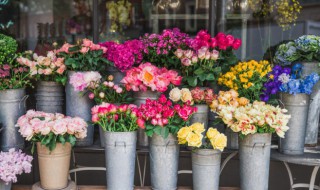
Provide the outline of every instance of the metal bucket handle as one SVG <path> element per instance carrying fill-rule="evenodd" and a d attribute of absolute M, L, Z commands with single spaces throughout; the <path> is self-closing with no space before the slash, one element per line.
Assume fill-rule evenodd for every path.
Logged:
<path fill-rule="evenodd" d="M 2 123 L 0 123 L 0 134 L 3 129 L 4 131 L 4 126 L 3 128 Z"/>
<path fill-rule="evenodd" d="M 263 150 L 264 149 L 267 143 L 254 143 L 253 147 L 252 148 L 251 153 L 253 153 L 253 151 L 257 144 L 258 147 L 258 145 L 262 146 Z M 264 154 L 264 153 L 263 152 L 263 154 Z"/>
<path fill-rule="evenodd" d="M 124 141 L 115 141 L 114 147 L 115 145 L 115 147 L 120 146 L 121 143 L 124 147 L 125 151 L 126 151 L 126 142 Z"/>
<path fill-rule="evenodd" d="M 19 103 L 19 108 L 20 110 L 21 106 L 22 101 L 24 103 L 24 107 L 26 107 L 26 100 L 28 99 L 29 95 L 24 95 L 26 96 L 22 97 Z"/>

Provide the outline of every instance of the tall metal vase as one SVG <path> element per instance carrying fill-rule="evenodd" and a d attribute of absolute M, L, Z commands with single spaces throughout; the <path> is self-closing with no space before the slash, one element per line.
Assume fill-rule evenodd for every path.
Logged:
<path fill-rule="evenodd" d="M 105 154 L 106 168 L 106 172 L 107 190 L 133 190 L 134 186 L 135 162 L 136 155 L 137 133 L 136 131 L 132 132 L 105 132 Z"/>
<path fill-rule="evenodd" d="M 318 81 L 316 85 L 313 87 L 313 91 L 311 95 L 310 96 L 310 101 L 309 106 L 307 123 L 306 127 L 305 144 L 312 146 L 316 146 L 318 141 L 319 122 L 320 110 L 320 81 Z M 305 76 L 310 74 L 313 72 L 319 73 L 320 69 L 319 64 L 319 62 L 305 62 L 301 64 L 303 65 L 302 72 L 302 76 Z"/>
<path fill-rule="evenodd" d="M 9 183 L 7 185 L 4 181 L 0 180 L 0 190 L 11 190 L 12 184 L 13 183 Z"/>
<path fill-rule="evenodd" d="M 159 190 L 177 190 L 178 172 L 179 150 L 179 146 L 177 141 L 177 137 L 171 134 L 165 139 L 161 136 L 154 134 L 151 139 L 150 148 L 150 159 L 151 179 L 151 183 L 152 189 Z"/>
<path fill-rule="evenodd" d="M 309 102 L 310 96 L 306 94 L 298 94 L 294 95 L 286 93 L 280 93 L 280 99 L 283 104 L 284 108 L 288 110 L 288 114 L 291 115 L 288 125 L 289 129 L 286 133 L 284 138 L 280 138 L 279 145 L 279 152 L 290 155 L 300 155 L 304 153 L 304 149 L 306 129 L 307 122 L 308 118 Z"/>
<path fill-rule="evenodd" d="M 271 139 L 271 134 L 266 133 L 264 134 L 260 134 L 246 135 L 243 139 L 239 138 L 239 148 L 240 170 L 240 188 L 244 190 L 268 190 L 269 170 L 270 161 Z"/>
<path fill-rule="evenodd" d="M 151 91 L 147 91 L 143 92 L 142 91 L 140 92 L 136 92 L 133 94 L 134 100 L 135 98 L 134 103 L 135 105 L 140 106 L 141 104 L 145 104 L 145 103 L 147 99 L 156 100 L 160 95 L 160 93 Z M 149 145 L 149 141 L 148 137 L 145 133 L 145 130 L 144 130 L 140 128 L 138 130 L 138 138 L 137 145 L 140 147 L 148 147 Z"/>
<path fill-rule="evenodd" d="M 28 96 L 26 96 L 24 87 L 20 89 L 16 89 L 4 90 L 0 91 L 0 121 L 1 125 L 0 142 L 0 151 L 7 151 L 12 148 L 19 149 L 24 148 L 24 140 L 18 131 L 20 129 L 17 127 L 15 127 L 17 121 L 19 117 L 26 113 L 26 109 L 25 102 Z"/>
<path fill-rule="evenodd" d="M 70 85 L 69 80 L 68 81 L 65 88 L 66 96 L 66 114 L 67 116 L 76 117 L 76 116 L 80 117 L 86 121 L 89 122 L 91 121 L 91 109 L 94 105 L 94 101 L 90 99 L 89 98 L 87 93 L 80 93 L 74 90 L 74 88 L 71 84 Z M 88 125 L 87 137 L 83 139 L 77 139 L 76 144 L 76 146 L 89 146 L 93 144 L 94 130 L 94 126 L 90 124 L 91 125 Z M 68 74 L 68 79 L 76 72 L 73 71 L 69 71 Z"/>
<path fill-rule="evenodd" d="M 193 189 L 196 190 L 219 190 L 220 167 L 221 159 L 221 151 L 217 150 L 209 149 L 198 149 L 193 152 L 192 153 L 192 167 L 193 185 Z"/>
<path fill-rule="evenodd" d="M 235 132 L 234 133 L 231 129 L 227 127 L 225 131 L 225 133 L 227 137 L 228 141 L 227 142 L 227 148 L 232 150 L 236 150 L 239 149 L 239 134 Z"/>
<path fill-rule="evenodd" d="M 65 101 L 64 94 L 64 90 L 63 85 L 56 82 L 43 81 L 39 81 L 37 84 L 36 103 L 36 110 L 39 111 L 43 111 L 47 113 L 64 113 L 64 99 Z"/>
<path fill-rule="evenodd" d="M 110 67 L 107 67 L 106 73 L 109 75 L 113 75 L 114 78 L 113 81 L 115 84 L 120 84 L 120 81 L 125 77 L 125 73 L 123 72 L 122 72 L 113 66 L 108 66 Z"/>
<path fill-rule="evenodd" d="M 204 125 L 205 129 L 209 128 L 208 127 L 209 106 L 205 104 L 198 104 L 200 105 L 195 105 L 196 108 L 197 106 L 197 112 L 192 115 L 190 119 L 190 124 L 197 123 L 197 122 L 205 124 Z"/>

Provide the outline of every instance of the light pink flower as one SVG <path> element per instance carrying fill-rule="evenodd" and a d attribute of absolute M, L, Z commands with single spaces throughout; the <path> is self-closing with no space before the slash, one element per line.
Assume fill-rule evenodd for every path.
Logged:
<path fill-rule="evenodd" d="M 84 90 L 87 86 L 87 84 L 84 78 L 84 73 L 78 72 L 76 73 L 74 73 L 70 78 L 70 83 L 74 88 L 77 91 L 84 91 Z"/>

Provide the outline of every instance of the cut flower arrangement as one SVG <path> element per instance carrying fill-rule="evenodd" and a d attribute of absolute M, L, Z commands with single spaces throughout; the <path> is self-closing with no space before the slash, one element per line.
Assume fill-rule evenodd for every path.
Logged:
<path fill-rule="evenodd" d="M 89 89 L 94 89 L 98 87 L 101 79 L 102 78 L 99 72 L 89 71 L 87 72 L 77 72 L 71 75 L 70 79 L 70 83 L 74 88 L 75 91 L 81 92 L 85 91 Z"/>
<path fill-rule="evenodd" d="M 17 125 L 21 134 L 27 141 L 31 141 L 33 145 L 32 152 L 34 151 L 34 147 L 35 143 L 39 142 L 47 147 L 51 151 L 55 149 L 57 143 L 61 143 L 64 144 L 68 141 L 72 146 L 75 144 L 76 138 L 85 138 L 87 135 L 87 123 L 82 119 L 78 117 L 68 117 L 58 113 L 54 114 L 37 111 L 29 110 L 26 114 L 20 117 L 17 122 Z"/>
<path fill-rule="evenodd" d="M 181 84 L 182 77 L 178 75 L 177 71 L 172 70 L 168 70 L 165 68 L 159 68 L 155 66 L 150 63 L 145 63 L 138 66 L 139 67 L 134 67 L 129 70 L 126 72 L 126 76 L 122 79 L 121 84 L 122 82 L 125 86 L 127 91 L 144 91 L 148 90 L 161 92 L 165 92 L 171 84 L 177 86 Z"/>
<path fill-rule="evenodd" d="M 138 119 L 138 115 L 139 111 L 136 105 L 130 104 L 122 104 L 118 106 L 114 104 L 107 103 L 103 103 L 100 105 L 95 106 L 91 109 L 92 117 L 92 122 L 99 125 L 104 131 L 113 132 L 129 132 L 136 131 L 141 123 L 140 119 Z"/>
<path fill-rule="evenodd" d="M 178 132 L 181 126 L 185 126 L 190 118 L 197 110 L 197 108 L 191 106 L 189 101 L 181 105 L 177 104 L 173 105 L 172 101 L 168 100 L 162 93 L 158 100 L 153 100 L 147 99 L 145 104 L 140 105 L 138 114 L 139 120 L 139 127 L 145 128 L 147 136 L 151 136 L 155 133 L 163 137 L 163 138 L 167 138 L 170 133 L 174 135 Z"/>
<path fill-rule="evenodd" d="M 188 88 L 182 88 L 181 90 L 177 87 L 176 87 L 172 89 L 169 94 L 169 99 L 173 101 L 175 103 L 185 103 L 189 102 L 191 105 L 196 104 L 209 104 L 214 100 L 216 95 L 214 94 L 213 90 L 208 88 L 202 89 L 199 87 L 197 87 L 190 91 Z"/>
<path fill-rule="evenodd" d="M 15 151 L 15 149 L 11 149 L 7 152 L 0 152 L 0 181 L 2 181 L 6 183 L 6 184 L 13 183 L 17 182 L 17 175 L 21 175 L 23 173 L 30 173 L 31 171 L 32 165 L 31 163 L 33 159 L 32 156 L 27 155 L 20 150 L 19 151 Z"/>
<path fill-rule="evenodd" d="M 17 58 L 17 60 L 20 64 L 29 68 L 30 72 L 30 77 L 35 79 L 37 81 L 50 81 L 65 84 L 67 80 L 65 73 L 66 69 L 66 67 L 64 63 L 64 58 L 58 58 L 54 51 L 49 51 L 46 56 L 39 56 L 35 53 L 31 54 L 27 53 L 25 57 L 20 56 L 22 57 Z"/>
<path fill-rule="evenodd" d="M 277 133 L 278 137 L 284 138 L 285 132 L 289 129 L 287 125 L 291 115 L 286 115 L 287 110 L 264 103 L 266 102 L 254 101 L 253 103 L 249 103 L 248 99 L 239 96 L 237 92 L 233 91 L 228 91 L 226 92 L 220 91 L 219 95 L 216 100 L 212 102 L 211 108 L 226 125 L 233 131 L 239 133 L 242 137 L 249 134 L 262 133 Z"/>
<path fill-rule="evenodd" d="M 104 71 L 106 68 L 107 64 L 111 64 L 103 57 L 103 55 L 107 50 L 108 49 L 104 47 L 94 43 L 88 39 L 83 39 L 81 43 L 79 44 L 73 45 L 66 43 L 59 49 L 55 51 L 57 53 L 59 57 L 63 57 L 65 61 L 65 64 L 67 68 L 67 70 L 72 71 Z"/>
<path fill-rule="evenodd" d="M 179 144 L 184 144 L 191 147 L 196 148 L 211 149 L 216 149 L 222 151 L 223 151 L 227 144 L 227 137 L 223 134 L 218 132 L 218 130 L 214 128 L 210 127 L 205 134 L 205 137 L 203 134 L 205 131 L 204 124 L 200 123 L 194 123 L 194 124 L 182 128 L 178 131 L 177 135 Z M 203 138 L 205 138 L 205 142 L 203 142 Z"/>

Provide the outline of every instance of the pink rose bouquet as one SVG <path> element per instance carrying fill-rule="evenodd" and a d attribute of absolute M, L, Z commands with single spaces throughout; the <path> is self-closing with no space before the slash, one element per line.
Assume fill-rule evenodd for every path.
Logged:
<path fill-rule="evenodd" d="M 142 122 L 138 119 L 138 115 L 139 111 L 136 105 L 130 104 L 123 104 L 119 106 L 118 106 L 114 104 L 107 103 L 103 103 L 100 105 L 95 106 L 91 109 L 92 117 L 92 122 L 99 125 L 104 131 L 115 132 L 127 132 L 136 131 L 138 128 L 139 122 Z"/>
<path fill-rule="evenodd" d="M 41 142 L 41 144 L 47 146 L 51 152 L 56 146 L 56 143 L 63 143 L 69 142 L 73 146 L 77 138 L 81 139 L 87 137 L 87 123 L 82 119 L 78 117 L 69 117 L 62 114 L 57 113 L 55 114 L 29 110 L 26 114 L 20 117 L 17 122 L 17 126 L 19 127 L 19 131 L 24 138 L 28 141 L 31 141 L 34 146 L 36 142 Z"/>
<path fill-rule="evenodd" d="M 138 114 L 139 120 L 139 127 L 145 129 L 148 136 L 152 136 L 155 133 L 162 136 L 162 137 L 167 138 L 170 133 L 175 135 L 181 127 L 185 126 L 192 115 L 194 113 L 197 111 L 197 107 L 192 107 L 189 102 L 185 103 L 181 105 L 179 104 L 173 105 L 172 101 L 168 100 L 162 93 L 158 100 L 153 100 L 147 99 L 146 103 L 140 105 Z"/>
<path fill-rule="evenodd" d="M 53 81 L 65 84 L 67 79 L 65 74 L 66 68 L 65 64 L 64 63 L 64 58 L 59 58 L 57 57 L 55 52 L 53 51 L 49 51 L 46 56 L 39 56 L 35 53 L 31 54 L 27 54 L 26 58 L 21 56 L 22 57 L 17 58 L 17 60 L 20 64 L 25 66 L 29 68 L 30 72 L 30 76 L 36 80 L 43 81 Z"/>
<path fill-rule="evenodd" d="M 65 61 L 65 64 L 67 68 L 67 70 L 74 71 L 104 71 L 106 68 L 107 64 L 110 64 L 107 59 L 103 58 L 103 54 L 107 52 L 107 48 L 104 47 L 97 44 L 94 44 L 91 40 L 87 39 L 83 39 L 81 43 L 79 44 L 73 45 L 66 43 L 59 49 L 55 51 L 59 57 L 63 57 Z"/>
<path fill-rule="evenodd" d="M 216 97 L 212 89 L 207 88 L 203 89 L 197 87 L 190 91 L 188 88 L 182 88 L 180 91 L 180 89 L 176 87 L 171 90 L 169 94 L 169 99 L 176 103 L 185 103 L 189 102 L 191 105 L 196 104 L 211 104 L 211 103 Z"/>
<path fill-rule="evenodd" d="M 94 99 L 97 104 L 100 104 L 104 102 L 111 103 L 127 103 L 132 102 L 133 99 L 130 97 L 126 89 L 123 85 L 118 85 L 114 84 L 112 75 L 109 75 L 106 81 L 103 82 L 98 84 L 96 88 L 90 88 L 89 91 L 90 91 L 89 96 L 90 99 Z"/>
<path fill-rule="evenodd" d="M 30 173 L 31 171 L 32 165 L 31 163 L 33 159 L 32 156 L 27 155 L 20 150 L 18 151 L 14 151 L 16 150 L 12 148 L 7 152 L 0 152 L 0 180 L 5 182 L 6 184 L 11 183 L 16 183 L 17 181 L 17 175 L 21 175 L 23 173 Z"/>
<path fill-rule="evenodd" d="M 167 29 L 163 30 L 161 34 L 146 34 L 142 37 L 140 39 L 144 45 L 143 54 L 143 61 L 148 62 L 155 63 L 159 67 L 165 67 L 169 69 L 181 70 L 181 66 L 178 59 L 174 56 L 174 52 L 181 47 L 183 49 L 188 47 L 190 39 L 188 34 L 181 32 L 177 27 L 172 29 Z"/>
<path fill-rule="evenodd" d="M 94 72 L 92 71 L 88 72 L 77 72 L 70 76 L 70 83 L 74 88 L 75 91 L 79 91 L 81 92 L 86 90 L 87 89 L 94 89 L 98 87 L 101 79 L 102 78 L 99 72 Z"/>
<path fill-rule="evenodd" d="M 165 68 L 159 68 L 155 66 L 150 63 L 144 63 L 127 71 L 125 76 L 121 81 L 125 86 L 128 91 L 132 90 L 133 91 L 146 91 L 147 89 L 151 89 L 152 91 L 165 92 L 170 84 L 175 85 L 177 86 L 181 84 L 182 77 L 178 76 L 177 72 L 172 70 L 168 70 Z"/>

